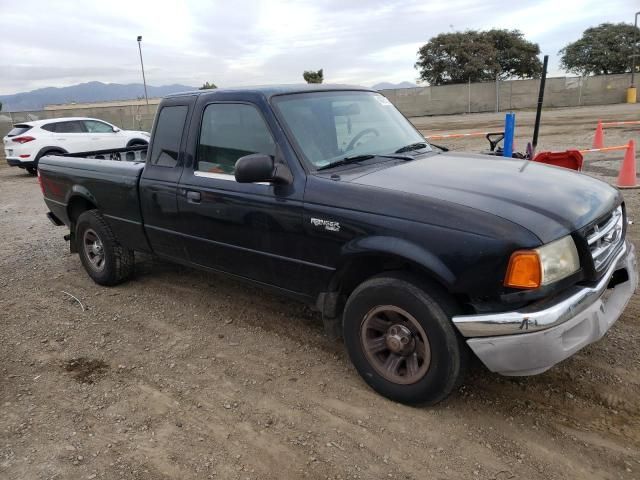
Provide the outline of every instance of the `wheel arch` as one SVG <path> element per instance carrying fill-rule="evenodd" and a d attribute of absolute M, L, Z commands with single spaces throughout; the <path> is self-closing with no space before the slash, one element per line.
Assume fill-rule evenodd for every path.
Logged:
<path fill-rule="evenodd" d="M 456 277 L 446 265 L 435 255 L 422 247 L 403 239 L 385 236 L 375 236 L 356 240 L 345 245 L 342 250 L 342 259 L 327 287 L 327 291 L 320 294 L 318 300 L 318 306 L 326 315 L 330 317 L 339 315 L 343 308 L 345 300 L 356 287 L 367 279 L 384 272 L 404 270 L 413 273 L 417 276 L 434 282 L 447 292 L 452 293 Z"/>
<path fill-rule="evenodd" d="M 73 231 L 77 220 L 82 213 L 88 210 L 96 209 L 98 208 L 98 204 L 96 200 L 86 188 L 79 186 L 74 186 L 71 190 L 69 197 L 67 200 L 67 214 L 69 219 L 71 231 Z"/>
<path fill-rule="evenodd" d="M 39 161 L 39 159 L 47 153 L 50 152 L 55 151 L 56 153 L 60 153 L 65 154 L 69 153 L 67 150 L 61 147 L 57 146 L 45 146 L 40 149 L 36 155 L 35 160 L 35 161 Z"/>
<path fill-rule="evenodd" d="M 129 140 L 126 145 L 127 148 L 130 147 L 134 144 L 147 145 L 149 144 L 148 140 L 141 138 L 136 137 Z"/>

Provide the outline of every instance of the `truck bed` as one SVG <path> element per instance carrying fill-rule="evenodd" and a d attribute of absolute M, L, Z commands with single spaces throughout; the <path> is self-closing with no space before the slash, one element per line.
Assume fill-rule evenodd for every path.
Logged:
<path fill-rule="evenodd" d="M 39 171 L 45 202 L 54 215 L 73 230 L 74 215 L 73 210 L 76 203 L 86 204 L 87 202 L 98 208 L 109 223 L 117 236 L 124 245 L 139 248 L 147 243 L 144 232 L 138 192 L 138 183 L 145 163 L 88 158 L 80 158 L 75 156 L 47 156 L 40 158 Z"/>

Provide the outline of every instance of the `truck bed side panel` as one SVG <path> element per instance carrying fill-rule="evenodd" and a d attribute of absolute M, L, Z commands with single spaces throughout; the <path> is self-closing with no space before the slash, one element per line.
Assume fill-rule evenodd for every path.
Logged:
<path fill-rule="evenodd" d="M 132 249 L 150 251 L 144 230 L 138 194 L 138 182 L 145 164 L 119 161 L 51 156 L 47 156 L 40 159 L 39 167 L 45 202 L 51 211 L 70 227 L 69 205 L 81 198 L 90 203 L 100 210 L 122 244 Z"/>

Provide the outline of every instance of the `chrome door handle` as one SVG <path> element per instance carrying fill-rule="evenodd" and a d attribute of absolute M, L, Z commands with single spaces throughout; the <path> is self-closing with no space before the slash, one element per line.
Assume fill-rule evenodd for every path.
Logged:
<path fill-rule="evenodd" d="M 186 194 L 187 201 L 190 203 L 200 203 L 201 199 L 201 193 L 196 191 L 187 191 Z"/>

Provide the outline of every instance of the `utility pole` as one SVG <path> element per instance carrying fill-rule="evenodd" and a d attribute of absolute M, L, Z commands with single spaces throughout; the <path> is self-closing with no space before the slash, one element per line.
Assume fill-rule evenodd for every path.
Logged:
<path fill-rule="evenodd" d="M 634 82 L 635 72 L 636 55 L 637 41 L 638 14 L 639 15 L 640 15 L 640 11 L 635 13 L 634 32 L 633 46 L 632 59 L 632 68 L 631 87 L 635 86 Z"/>
<path fill-rule="evenodd" d="M 636 59 L 637 41 L 638 19 L 638 15 L 640 15 L 640 11 L 635 13 L 633 45 L 632 60 L 631 83 L 627 91 L 627 103 L 636 103 L 636 94 L 635 79 Z"/>
<path fill-rule="evenodd" d="M 495 110 L 497 114 L 500 110 L 500 105 L 499 86 L 499 75 L 500 74 L 496 73 L 495 83 L 496 89 L 496 105 Z"/>
<path fill-rule="evenodd" d="M 143 60 L 141 50 L 141 46 L 142 36 L 138 36 L 137 39 L 139 50 L 141 65 L 143 80 L 145 94 L 145 98 L 147 107 L 147 113 L 148 111 L 148 104 L 149 106 L 147 91 L 146 81 L 144 69 Z"/>

